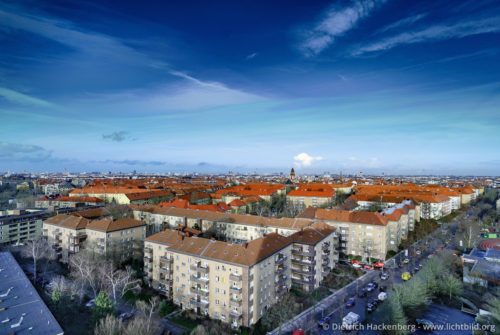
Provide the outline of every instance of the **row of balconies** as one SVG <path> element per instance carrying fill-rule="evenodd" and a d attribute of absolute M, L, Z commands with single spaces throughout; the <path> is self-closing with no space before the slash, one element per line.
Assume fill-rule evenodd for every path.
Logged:
<path fill-rule="evenodd" d="M 309 256 L 313 256 L 314 254 L 314 250 L 308 249 L 292 248 L 292 254 L 296 255 Z"/>

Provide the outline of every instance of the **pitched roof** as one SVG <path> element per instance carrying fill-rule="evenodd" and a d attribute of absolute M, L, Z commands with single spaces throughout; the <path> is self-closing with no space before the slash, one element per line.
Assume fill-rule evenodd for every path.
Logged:
<path fill-rule="evenodd" d="M 146 224 L 140 221 L 129 218 L 120 218 L 115 220 L 111 219 L 103 219 L 91 221 L 87 226 L 87 229 L 93 230 L 104 231 L 114 231 L 133 228 L 136 227 L 145 226 Z"/>
<path fill-rule="evenodd" d="M 86 228 L 86 226 L 91 222 L 88 219 L 81 217 L 70 215 L 62 214 L 58 214 L 58 215 L 51 217 L 44 221 L 44 223 L 56 225 L 67 228 L 74 229 L 81 229 Z"/>
<path fill-rule="evenodd" d="M 193 255 L 205 258 L 247 266 L 255 264 L 291 243 L 291 238 L 274 233 L 272 233 L 244 244 L 239 244 L 228 242 L 224 242 L 202 238 L 192 237 L 185 237 L 175 244 L 168 248 L 170 250 Z"/>
<path fill-rule="evenodd" d="M 317 243 L 322 240 L 335 231 L 335 227 L 333 227 L 323 222 L 317 222 L 311 226 L 303 229 L 291 235 L 290 237 L 293 241 L 299 243 L 311 244 L 313 245 Z"/>

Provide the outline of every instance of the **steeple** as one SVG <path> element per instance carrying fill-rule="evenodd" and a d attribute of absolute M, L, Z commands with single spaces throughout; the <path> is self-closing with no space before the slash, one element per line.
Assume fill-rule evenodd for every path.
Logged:
<path fill-rule="evenodd" d="M 290 180 L 293 182 L 295 182 L 295 173 L 294 168 L 292 168 L 290 174 Z"/>

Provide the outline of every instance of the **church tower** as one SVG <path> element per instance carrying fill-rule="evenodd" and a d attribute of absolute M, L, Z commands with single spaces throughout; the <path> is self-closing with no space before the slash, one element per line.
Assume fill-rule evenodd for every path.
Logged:
<path fill-rule="evenodd" d="M 295 182 L 295 173 L 294 168 L 292 168 L 290 174 L 290 182 L 291 180 L 294 184 Z"/>

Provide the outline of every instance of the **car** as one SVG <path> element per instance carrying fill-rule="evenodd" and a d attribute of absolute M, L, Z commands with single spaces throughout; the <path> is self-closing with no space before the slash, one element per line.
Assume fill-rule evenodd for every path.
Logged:
<path fill-rule="evenodd" d="M 358 297 L 365 297 L 367 295 L 367 291 L 365 289 L 361 289 L 358 293 Z"/>
<path fill-rule="evenodd" d="M 330 317 L 327 316 L 323 316 L 318 322 L 318 326 L 323 328 L 324 329 L 328 329 L 330 325 Z"/>
<path fill-rule="evenodd" d="M 369 292 L 373 291 L 375 287 L 374 286 L 372 283 L 368 283 L 366 286 L 366 288 L 365 288 L 367 292 Z"/>
<path fill-rule="evenodd" d="M 390 276 L 386 273 L 382 273 L 380 276 L 380 279 L 383 280 L 387 280 L 389 277 Z"/>
<path fill-rule="evenodd" d="M 382 285 L 379 287 L 379 291 L 381 292 L 385 292 L 387 288 L 387 287 Z"/>
<path fill-rule="evenodd" d="M 370 312 L 368 313 L 373 312 L 376 308 L 376 306 L 370 303 L 367 303 L 366 308 L 367 312 Z"/>
<path fill-rule="evenodd" d="M 405 258 L 403 261 L 404 264 L 407 264 L 411 261 L 407 258 Z"/>
<path fill-rule="evenodd" d="M 385 292 L 380 292 L 378 296 L 377 297 L 377 301 L 380 303 L 387 299 L 387 293 Z"/>
<path fill-rule="evenodd" d="M 433 331 L 435 327 L 433 322 L 429 320 L 425 319 L 416 319 L 416 323 L 419 328 L 422 328 L 427 331 Z"/>
<path fill-rule="evenodd" d="M 134 314 L 132 313 L 124 312 L 126 313 L 122 313 L 119 315 L 119 319 L 123 321 L 126 321 L 133 317 Z"/>
<path fill-rule="evenodd" d="M 372 281 L 371 284 L 372 284 L 374 288 L 378 288 L 379 285 L 378 284 L 376 281 Z"/>
<path fill-rule="evenodd" d="M 368 265 L 363 265 L 363 269 L 370 270 L 374 269 L 372 266 Z"/>
<path fill-rule="evenodd" d="M 95 299 L 92 299 L 88 301 L 85 305 L 87 307 L 93 307 L 95 302 Z"/>
<path fill-rule="evenodd" d="M 346 304 L 345 302 L 345 306 L 349 308 L 349 307 L 353 307 L 355 304 L 355 299 L 351 297 L 352 298 L 347 299 Z"/>
<path fill-rule="evenodd" d="M 361 268 L 361 264 L 359 263 L 352 263 L 352 266 L 356 268 Z"/>
<path fill-rule="evenodd" d="M 293 333 L 292 335 L 305 335 L 305 331 L 303 329 L 299 328 L 300 329 L 296 329 Z"/>
<path fill-rule="evenodd" d="M 380 262 L 377 262 L 373 264 L 374 266 L 374 267 L 378 268 L 382 268 L 386 265 L 384 263 L 379 261 Z"/>
<path fill-rule="evenodd" d="M 369 303 L 375 306 L 378 306 L 379 302 L 378 299 L 369 299 L 368 302 Z"/>
<path fill-rule="evenodd" d="M 421 268 L 419 264 L 415 265 L 414 271 L 416 272 L 420 270 L 420 268 Z"/>
<path fill-rule="evenodd" d="M 411 274 L 408 272 L 403 272 L 401 276 L 402 280 L 406 281 L 410 279 L 411 278 Z"/>
<path fill-rule="evenodd" d="M 351 262 L 349 263 L 354 264 L 361 264 L 361 261 L 353 259 L 349 261 Z"/>
<path fill-rule="evenodd" d="M 416 255 L 421 255 L 421 252 L 418 248 L 416 251 Z"/>

